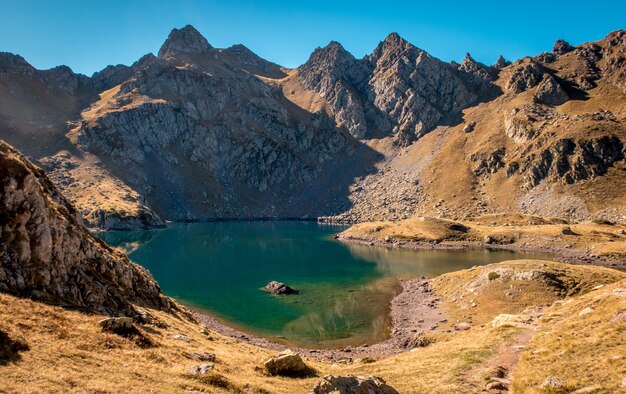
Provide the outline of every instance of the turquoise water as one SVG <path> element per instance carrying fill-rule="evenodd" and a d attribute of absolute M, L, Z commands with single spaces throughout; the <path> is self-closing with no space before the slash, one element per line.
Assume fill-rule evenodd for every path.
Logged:
<path fill-rule="evenodd" d="M 340 243 L 331 237 L 345 227 L 297 221 L 267 222 L 229 222 L 177 223 L 158 230 L 102 233 L 102 238 L 111 245 L 125 249 L 132 260 L 149 269 L 166 294 L 186 305 L 210 313 L 225 322 L 248 332 L 306 346 L 341 346 L 368 343 L 384 339 L 388 332 L 388 302 L 398 292 L 397 278 L 436 275 L 477 265 L 518 258 L 537 257 L 516 252 L 474 250 L 462 251 L 402 250 Z M 298 295 L 276 296 L 265 293 L 259 289 L 272 280 L 280 281 L 300 290 Z"/>

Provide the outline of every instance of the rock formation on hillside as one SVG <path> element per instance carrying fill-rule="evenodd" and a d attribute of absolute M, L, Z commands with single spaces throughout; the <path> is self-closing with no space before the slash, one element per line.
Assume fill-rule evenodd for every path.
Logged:
<path fill-rule="evenodd" d="M 460 63 L 442 62 L 393 33 L 362 59 L 357 59 L 336 42 L 315 50 L 305 64 L 290 71 L 261 58 L 243 45 L 216 49 L 191 25 L 172 31 L 156 57 L 149 53 L 130 66 L 110 66 L 90 77 L 74 73 L 67 67 L 38 71 L 17 55 L 0 54 L 0 136 L 36 160 L 92 227 L 124 229 L 162 225 L 167 220 L 197 220 L 223 218 L 312 218 L 331 215 L 336 220 L 401 219 L 418 213 L 456 217 L 507 210 L 580 219 L 601 216 L 619 220 L 626 212 L 622 172 L 625 131 L 626 31 L 615 31 L 601 41 L 573 46 L 558 40 L 552 52 L 509 62 L 500 57 L 493 67 L 478 62 L 469 55 Z"/>
<path fill-rule="evenodd" d="M 400 145 L 406 145 L 418 139 L 439 124 L 453 123 L 458 120 L 461 110 L 479 101 L 490 89 L 490 81 L 495 78 L 496 70 L 476 62 L 469 58 L 457 68 L 432 57 L 409 43 L 393 32 L 368 56 L 358 61 L 338 43 L 332 42 L 326 47 L 316 49 L 306 63 L 299 68 L 299 78 L 304 85 L 320 94 L 330 105 L 331 111 L 338 125 L 347 128 L 354 137 L 359 139 L 386 136 L 393 136 Z"/>
<path fill-rule="evenodd" d="M 0 140 L 0 240 L 0 290 L 49 302 L 111 314 L 127 314 L 133 311 L 132 303 L 159 308 L 168 308 L 169 302 L 161 293 L 158 285 L 146 270 L 129 261 L 123 253 L 114 250 L 90 234 L 83 226 L 79 215 L 51 183 L 41 169 L 35 166 L 9 145 Z"/>

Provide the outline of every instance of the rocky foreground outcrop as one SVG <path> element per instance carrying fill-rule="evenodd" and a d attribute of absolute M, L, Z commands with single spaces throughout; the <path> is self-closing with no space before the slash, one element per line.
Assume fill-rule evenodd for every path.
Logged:
<path fill-rule="evenodd" d="M 89 233 L 82 224 L 80 216 L 58 191 L 41 169 L 35 166 L 11 146 L 0 140 L 0 249 L 0 291 L 31 297 L 37 300 L 109 314 L 131 314 L 134 310 L 132 304 L 165 309 L 169 307 L 169 302 L 162 294 L 158 285 L 146 270 L 133 263 L 122 253 L 112 249 Z"/>

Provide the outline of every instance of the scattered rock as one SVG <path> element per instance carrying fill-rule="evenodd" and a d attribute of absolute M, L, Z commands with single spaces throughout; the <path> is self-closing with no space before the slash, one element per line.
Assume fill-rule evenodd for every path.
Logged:
<path fill-rule="evenodd" d="M 10 362 L 18 361 L 20 358 L 19 352 L 25 351 L 29 350 L 29 346 L 24 342 L 20 340 L 13 339 L 6 333 L 0 330 L 0 366 Z"/>
<path fill-rule="evenodd" d="M 587 386 L 576 390 L 570 393 L 573 394 L 588 394 L 601 392 L 602 388 L 602 386 L 596 385 L 594 386 Z"/>
<path fill-rule="evenodd" d="M 114 317 L 105 319 L 99 321 L 98 324 L 103 331 L 111 332 L 119 334 L 124 334 L 128 332 L 134 328 L 133 323 L 133 319 L 128 317 Z"/>
<path fill-rule="evenodd" d="M 471 326 L 469 323 L 465 322 L 462 322 L 454 325 L 454 329 L 458 331 L 463 331 L 468 330 L 472 327 Z"/>
<path fill-rule="evenodd" d="M 326 375 L 316 384 L 310 392 L 310 394 L 399 394 L 399 392 L 386 384 L 382 378 L 374 376 L 364 377 L 348 375 L 344 376 Z"/>
<path fill-rule="evenodd" d="M 498 381 L 492 381 L 487 384 L 486 387 L 487 390 L 493 390 L 508 391 L 508 385 Z"/>
<path fill-rule="evenodd" d="M 214 369 L 214 364 L 212 361 L 211 363 L 207 363 L 194 366 L 188 369 L 188 374 L 199 376 L 205 375 Z"/>
<path fill-rule="evenodd" d="M 546 389 L 554 391 L 562 390 L 566 388 L 566 383 L 554 376 L 548 376 L 544 381 L 541 386 L 542 389 Z"/>
<path fill-rule="evenodd" d="M 433 343 L 433 339 L 422 332 L 419 332 L 405 339 L 405 340 L 402 344 L 403 347 L 409 349 L 417 348 L 426 347 Z"/>
<path fill-rule="evenodd" d="M 463 128 L 463 131 L 466 133 L 470 133 L 475 130 L 476 122 L 472 122 L 468 124 Z"/>
<path fill-rule="evenodd" d="M 566 235 L 578 235 L 568 226 L 561 229 L 561 234 Z"/>
<path fill-rule="evenodd" d="M 185 354 L 185 356 L 192 359 L 196 359 L 200 361 L 204 361 L 215 362 L 216 358 L 215 354 L 211 352 L 192 352 L 194 353 L 189 353 Z"/>
<path fill-rule="evenodd" d="M 172 339 L 178 340 L 186 342 L 189 342 L 190 340 L 190 338 L 188 336 L 180 334 L 175 334 L 177 335 L 172 335 Z"/>
<path fill-rule="evenodd" d="M 281 295 L 297 294 L 298 290 L 294 289 L 287 285 L 283 283 L 275 281 L 271 281 L 262 289 L 272 294 Z"/>
<path fill-rule="evenodd" d="M 529 328 L 530 326 L 530 317 L 522 315 L 504 314 L 499 314 L 501 315 L 496 316 L 492 322 L 492 327 L 495 328 L 510 326 L 514 327 Z"/>
<path fill-rule="evenodd" d="M 290 350 L 286 350 L 271 358 L 264 362 L 264 366 L 269 375 L 273 375 L 299 377 L 310 375 L 312 373 L 312 369 L 305 364 L 300 355 Z"/>
<path fill-rule="evenodd" d="M 590 314 L 594 312 L 594 309 L 589 307 L 585 307 L 580 313 L 579 311 L 579 316 L 584 316 L 588 314 Z"/>

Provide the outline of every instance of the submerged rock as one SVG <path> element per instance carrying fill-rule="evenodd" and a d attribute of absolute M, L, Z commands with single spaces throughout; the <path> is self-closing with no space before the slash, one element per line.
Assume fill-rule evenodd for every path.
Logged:
<path fill-rule="evenodd" d="M 273 294 L 281 295 L 296 294 L 300 291 L 294 289 L 287 285 L 283 283 L 275 281 L 271 281 L 262 289 Z"/>
<path fill-rule="evenodd" d="M 349 376 L 342 376 L 326 375 L 316 384 L 310 392 L 310 394 L 328 394 L 332 393 L 345 394 L 398 394 L 398 391 L 387 385 L 382 378 L 374 376 L 364 377 L 348 375 Z"/>

